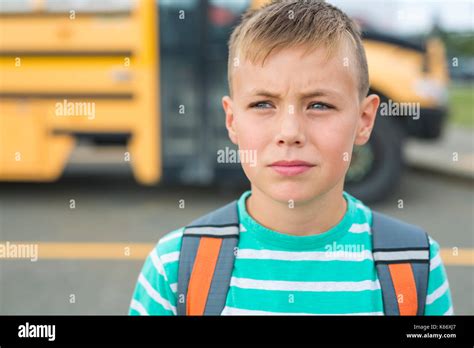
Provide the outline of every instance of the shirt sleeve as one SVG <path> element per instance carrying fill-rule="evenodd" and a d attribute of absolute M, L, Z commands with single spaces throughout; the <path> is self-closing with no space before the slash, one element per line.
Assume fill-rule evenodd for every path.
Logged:
<path fill-rule="evenodd" d="M 453 315 L 453 308 L 451 294 L 448 280 L 445 268 L 440 255 L 440 248 L 438 243 L 434 240 L 430 238 L 430 269 L 425 311 L 425 315 Z"/>
<path fill-rule="evenodd" d="M 131 301 L 129 311 L 129 315 L 177 315 L 176 302 L 177 304 L 177 274 L 179 259 L 180 241 L 182 234 L 179 230 L 171 233 L 162 238 L 155 247 L 149 254 L 146 259 L 139 275 Z"/>

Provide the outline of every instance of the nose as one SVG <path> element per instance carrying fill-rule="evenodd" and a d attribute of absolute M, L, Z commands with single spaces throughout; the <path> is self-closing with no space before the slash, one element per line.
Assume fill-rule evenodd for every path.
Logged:
<path fill-rule="evenodd" d="M 280 117 L 279 126 L 278 132 L 276 136 L 276 142 L 279 146 L 283 145 L 292 146 L 301 146 L 305 143 L 306 139 L 304 133 L 304 129 L 300 115 L 295 112 L 287 112 Z"/>

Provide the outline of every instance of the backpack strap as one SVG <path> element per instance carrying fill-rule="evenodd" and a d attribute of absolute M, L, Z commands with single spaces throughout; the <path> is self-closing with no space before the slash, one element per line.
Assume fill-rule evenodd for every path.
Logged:
<path fill-rule="evenodd" d="M 384 310 L 386 315 L 423 315 L 425 308 L 430 262 L 428 233 L 418 227 L 398 220 L 377 212 L 373 211 L 372 237 L 373 241 L 373 256 L 382 290 Z"/>
<path fill-rule="evenodd" d="M 239 224 L 236 200 L 194 221 L 184 229 L 179 261 L 178 286 L 178 300 L 177 311 L 178 315 L 220 315 L 225 306 L 225 302 L 230 284 L 235 257 L 235 249 L 238 243 L 239 231 Z"/>

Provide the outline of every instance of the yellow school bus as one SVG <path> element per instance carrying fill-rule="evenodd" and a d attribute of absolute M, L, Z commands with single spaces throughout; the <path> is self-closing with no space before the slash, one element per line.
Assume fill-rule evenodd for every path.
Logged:
<path fill-rule="evenodd" d="M 113 9 L 100 7 L 100 1 L 2 1 L 0 17 L 0 180 L 18 180 L 51 181 L 60 177 L 79 136 L 113 135 L 126 137 L 131 166 L 137 180 L 145 184 L 157 182 L 161 174 L 160 145 L 158 141 L 160 133 L 158 79 L 159 56 L 157 52 L 157 14 L 155 2 L 148 0 L 132 2 L 117 2 L 124 4 Z"/>
<path fill-rule="evenodd" d="M 147 185 L 175 181 L 181 183 L 208 184 L 212 182 L 239 183 L 246 181 L 238 163 L 221 163 L 215 159 L 219 150 L 235 148 L 228 139 L 220 100 L 227 92 L 227 39 L 246 8 L 262 6 L 266 0 L 119 0 L 111 2 L 87 0 L 0 0 L 0 181 L 53 181 L 61 177 L 74 149 L 85 139 L 99 146 L 103 144 L 122 144 L 126 146 L 124 161 L 128 161 L 138 182 Z M 367 202 L 381 199 L 395 187 L 403 169 L 403 140 L 409 136 L 435 139 L 440 135 L 446 114 L 446 89 L 448 78 L 443 46 L 435 37 L 417 44 L 371 31 L 364 31 L 364 43 L 368 57 L 371 92 L 379 94 L 385 103 L 417 102 L 420 107 L 419 119 L 379 117 L 371 139 L 367 145 L 355 148 L 346 184 L 348 190 Z"/>

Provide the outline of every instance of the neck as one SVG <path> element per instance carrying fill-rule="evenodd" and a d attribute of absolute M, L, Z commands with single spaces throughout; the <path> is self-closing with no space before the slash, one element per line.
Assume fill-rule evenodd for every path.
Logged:
<path fill-rule="evenodd" d="M 252 187 L 252 193 L 246 202 L 246 207 L 249 214 L 258 222 L 267 228 L 283 233 L 298 236 L 304 236 L 322 233 L 337 225 L 342 219 L 347 209 L 347 203 L 342 194 L 343 186 L 339 185 L 326 193 L 307 202 L 300 204 L 296 202 L 292 208 L 287 202 L 276 201 L 255 187 Z"/>

